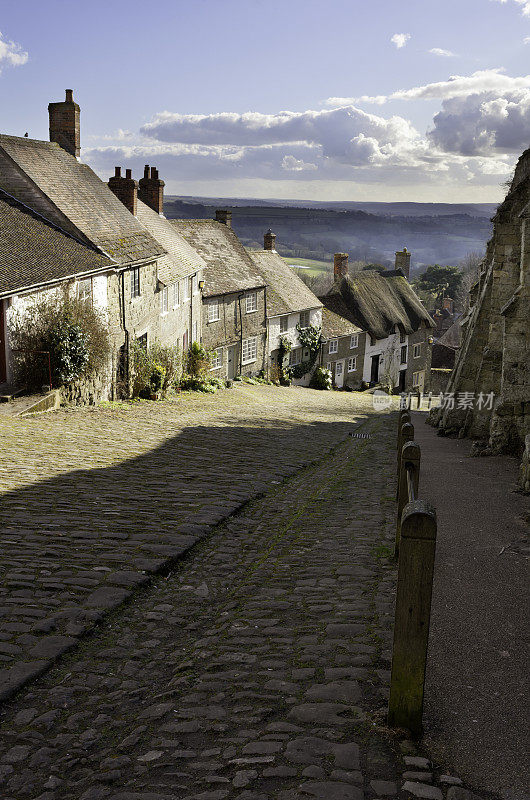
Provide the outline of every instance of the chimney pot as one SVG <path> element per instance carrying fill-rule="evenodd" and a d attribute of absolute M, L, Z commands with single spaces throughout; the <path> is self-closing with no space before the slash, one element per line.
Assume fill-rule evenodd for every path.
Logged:
<path fill-rule="evenodd" d="M 72 103 L 73 101 L 73 90 L 71 89 L 66 89 L 65 92 L 65 102 Z"/>
<path fill-rule="evenodd" d="M 126 177 L 127 179 L 131 179 L 132 177 L 132 170 L 129 168 L 127 168 L 126 171 Z"/>
<path fill-rule="evenodd" d="M 228 209 L 216 209 L 216 221 L 226 225 L 227 227 L 231 228 L 232 224 L 232 211 Z"/>
<path fill-rule="evenodd" d="M 145 165 L 144 170 L 144 177 L 145 179 L 149 179 L 149 165 Z"/>
<path fill-rule="evenodd" d="M 137 212 L 138 183 L 132 177 L 131 169 L 126 169 L 126 177 L 121 176 L 121 167 L 115 167 L 115 175 L 108 180 L 108 185 L 111 190 L 116 196 L 135 217 Z"/>
<path fill-rule="evenodd" d="M 336 281 L 340 279 L 348 274 L 348 253 L 334 253 L 334 277 Z"/>
<path fill-rule="evenodd" d="M 117 166 L 115 168 L 115 177 L 120 177 L 121 175 L 121 167 Z"/>
<path fill-rule="evenodd" d="M 155 167 L 151 167 L 145 164 L 144 171 L 144 177 L 139 180 L 139 191 L 138 195 L 141 201 L 147 205 L 160 215 L 163 213 L 163 190 L 165 183 L 158 176 L 158 171 Z"/>

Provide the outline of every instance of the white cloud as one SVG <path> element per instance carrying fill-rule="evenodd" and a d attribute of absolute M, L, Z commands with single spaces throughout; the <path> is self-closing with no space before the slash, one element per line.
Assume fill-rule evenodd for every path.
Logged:
<path fill-rule="evenodd" d="M 19 66 L 23 65 L 27 62 L 29 57 L 28 53 L 24 51 L 18 43 L 5 39 L 4 38 L 2 33 L 0 31 L 0 71 L 4 65 L 15 66 Z"/>
<path fill-rule="evenodd" d="M 526 36 L 525 38 L 524 36 L 523 43 L 526 44 L 530 44 L 530 36 Z"/>
<path fill-rule="evenodd" d="M 516 77 L 512 77 L 505 74 L 503 68 L 476 71 L 469 76 L 451 75 L 448 80 L 423 85 L 403 90 L 398 90 L 388 95 L 353 97 L 329 97 L 325 103 L 329 106 L 340 106 L 360 102 L 368 102 L 380 105 L 391 100 L 416 100 L 423 99 L 427 100 L 438 99 L 442 100 L 455 97 L 464 97 L 472 94 L 493 91 L 501 94 L 512 91 L 530 88 L 530 75 Z"/>
<path fill-rule="evenodd" d="M 411 35 L 407 33 L 396 33 L 391 37 L 390 41 L 395 45 L 398 50 L 404 47 L 410 39 Z"/>
<path fill-rule="evenodd" d="M 456 54 L 449 50 L 441 48 L 430 48 L 429 53 L 439 56 L 444 57 L 455 57 Z"/>
<path fill-rule="evenodd" d="M 514 0 L 514 2 L 520 6 L 524 16 L 530 16 L 530 0 Z M 499 2 L 502 4 L 506 4 L 509 0 L 496 0 L 494 1 Z"/>

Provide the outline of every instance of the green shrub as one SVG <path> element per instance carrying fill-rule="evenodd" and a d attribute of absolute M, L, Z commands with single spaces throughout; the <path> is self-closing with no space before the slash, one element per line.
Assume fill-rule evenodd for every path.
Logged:
<path fill-rule="evenodd" d="M 169 346 L 162 346 L 156 342 L 148 348 L 137 340 L 131 343 L 130 349 L 133 374 L 132 387 L 132 397 L 150 398 L 152 395 L 160 393 L 165 395 L 169 387 L 173 385 L 176 377 L 179 373 L 181 361 L 180 351 L 177 347 Z"/>
<path fill-rule="evenodd" d="M 109 329 L 104 315 L 90 303 L 70 297 L 64 292 L 35 300 L 24 310 L 14 313 L 10 323 L 10 338 L 13 355 L 14 375 L 16 382 L 30 389 L 36 389 L 49 382 L 47 354 L 37 351 L 45 351 L 50 354 L 52 385 L 56 387 L 63 386 L 83 377 L 89 377 L 107 366 L 111 350 Z"/>
<path fill-rule="evenodd" d="M 205 378 L 208 374 L 211 368 L 211 355 L 206 351 L 202 345 L 197 342 L 193 342 L 190 347 L 185 359 L 184 368 L 185 373 L 190 376 L 196 378 Z"/>
<path fill-rule="evenodd" d="M 311 380 L 310 384 L 311 388 L 323 390 L 328 390 L 332 388 L 332 375 L 331 371 L 320 367 L 318 367 L 313 374 Z"/>

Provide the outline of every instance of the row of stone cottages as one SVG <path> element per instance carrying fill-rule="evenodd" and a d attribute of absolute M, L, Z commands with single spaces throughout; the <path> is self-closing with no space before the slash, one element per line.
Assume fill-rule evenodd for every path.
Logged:
<path fill-rule="evenodd" d="M 212 373 L 221 377 L 272 375 L 280 358 L 294 368 L 295 382 L 308 385 L 312 368 L 319 363 L 332 371 L 335 385 L 355 388 L 389 379 L 401 391 L 428 386 L 432 321 L 407 281 L 411 254 L 398 252 L 396 269 L 383 274 L 373 271 L 348 276 L 347 254 L 335 254 L 335 284 L 326 296 L 317 298 L 276 252 L 274 233 L 265 234 L 263 252 L 247 251 L 232 230 L 230 211 L 217 211 L 216 220 L 167 220 L 163 214 L 163 183 L 156 169 L 147 167 L 139 182 L 119 168 L 106 184 L 80 158 L 80 110 L 69 89 L 64 102 L 49 104 L 50 142 L 0 135 L 0 386 L 11 380 L 10 319 L 41 295 L 65 287 L 106 313 L 113 340 L 113 356 L 107 374 L 98 377 L 97 394 L 102 397 L 115 396 L 118 370 L 128 370 L 128 352 L 131 339 L 177 345 L 185 351 L 194 340 L 213 352 Z M 316 328 L 323 329 L 317 352 L 308 335 Z"/>

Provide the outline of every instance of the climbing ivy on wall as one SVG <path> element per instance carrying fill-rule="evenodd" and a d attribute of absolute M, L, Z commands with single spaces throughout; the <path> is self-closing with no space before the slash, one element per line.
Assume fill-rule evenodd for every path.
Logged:
<path fill-rule="evenodd" d="M 310 357 L 308 361 L 303 361 L 299 364 L 287 368 L 289 378 L 299 379 L 311 371 L 317 359 L 320 348 L 321 340 L 321 327 L 312 325 L 303 328 L 298 324 L 296 327 L 300 343 L 303 349 L 309 349 Z"/>

